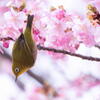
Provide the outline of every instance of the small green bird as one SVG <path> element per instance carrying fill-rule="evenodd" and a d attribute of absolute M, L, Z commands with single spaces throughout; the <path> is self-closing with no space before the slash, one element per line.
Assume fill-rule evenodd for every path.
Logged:
<path fill-rule="evenodd" d="M 28 15 L 27 21 L 27 25 L 24 33 L 23 35 L 23 32 L 15 42 L 12 53 L 12 59 L 13 63 L 12 66 L 12 70 L 16 77 L 16 81 L 17 79 L 17 77 L 23 73 L 29 70 L 34 64 L 36 60 L 37 54 L 37 48 L 35 42 L 32 38 L 31 30 L 32 26 L 33 17 L 35 16 L 32 15 Z"/>

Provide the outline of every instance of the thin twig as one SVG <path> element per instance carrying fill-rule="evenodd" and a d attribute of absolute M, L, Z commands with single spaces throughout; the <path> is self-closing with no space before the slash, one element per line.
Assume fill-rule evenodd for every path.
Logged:
<path fill-rule="evenodd" d="M 17 80 L 16 83 L 19 88 L 23 91 L 25 91 L 25 87 L 24 83 L 23 83 L 19 80 Z M 11 75 L 9 76 L 11 76 L 14 81 L 16 79 Z"/>
<path fill-rule="evenodd" d="M 44 90 L 46 94 L 47 94 L 51 93 L 53 96 L 57 96 L 58 94 L 54 89 L 48 82 L 38 75 L 34 74 L 32 71 L 28 70 L 27 73 L 28 75 L 32 77 L 32 78 L 36 80 L 42 85 L 43 85 Z"/>
<path fill-rule="evenodd" d="M 2 37 L 4 38 L 0 38 L 0 41 L 5 41 L 10 40 L 15 41 L 13 38 L 9 37 Z"/>
<path fill-rule="evenodd" d="M 99 45 L 95 45 L 96 48 L 100 49 L 100 46 Z"/>
<path fill-rule="evenodd" d="M 80 58 L 86 60 L 94 61 L 99 62 L 100 62 L 100 58 L 90 56 L 86 56 L 79 54 L 69 52 L 69 51 L 57 49 L 46 47 L 39 45 L 37 45 L 37 47 L 39 50 L 50 51 L 56 53 L 68 54 L 68 55 Z"/>
<path fill-rule="evenodd" d="M 38 81 L 39 83 L 43 85 L 44 83 L 43 77 L 42 79 L 40 76 L 39 76 L 35 74 L 31 71 L 29 71 L 31 70 L 27 71 L 27 74 Z"/>

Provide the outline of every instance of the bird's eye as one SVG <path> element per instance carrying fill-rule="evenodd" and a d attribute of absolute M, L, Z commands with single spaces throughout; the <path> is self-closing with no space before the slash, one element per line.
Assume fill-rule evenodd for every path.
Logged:
<path fill-rule="evenodd" d="M 19 68 L 17 66 L 15 69 L 16 74 L 17 73 L 19 72 Z"/>

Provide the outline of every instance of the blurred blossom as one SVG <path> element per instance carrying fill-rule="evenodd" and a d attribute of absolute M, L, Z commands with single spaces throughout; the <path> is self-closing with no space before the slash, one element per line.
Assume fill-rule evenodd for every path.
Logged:
<path fill-rule="evenodd" d="M 47 97 L 41 92 L 43 91 L 42 88 L 36 88 L 34 87 L 33 91 L 31 93 L 28 97 L 28 100 L 48 100 Z"/>
<path fill-rule="evenodd" d="M 60 10 L 56 13 L 56 17 L 59 21 L 60 20 L 64 18 L 66 13 L 65 14 L 65 10 Z"/>
<path fill-rule="evenodd" d="M 95 43 L 94 36 L 88 33 L 79 33 L 80 39 L 82 42 L 88 46 L 93 46 Z"/>
<path fill-rule="evenodd" d="M 9 3 L 8 1 L 7 6 L 19 7 L 27 0 L 9 0 Z"/>
<path fill-rule="evenodd" d="M 9 11 L 9 7 L 3 6 L 1 6 L 0 9 L 0 14 L 4 14 L 5 12 Z"/>
<path fill-rule="evenodd" d="M 1 47 L 2 46 L 6 49 L 11 52 L 12 48 L 10 47 L 13 46 L 11 41 L 2 39 L 3 38 L 11 38 L 15 40 L 18 38 L 22 31 L 23 33 L 24 31 L 26 26 L 27 20 L 27 15 L 29 14 L 34 15 L 34 17 L 32 29 L 32 35 L 36 42 L 36 44 L 40 44 L 40 45 L 52 48 L 63 50 L 65 50 L 69 52 L 74 53 L 80 52 L 90 56 L 94 54 L 99 57 L 99 54 L 96 55 L 95 53 L 100 52 L 93 48 L 96 44 L 100 44 L 100 26 L 97 22 L 96 24 L 98 25 L 93 25 L 89 19 L 87 17 L 87 10 L 86 5 L 91 4 L 96 7 L 100 14 L 100 0 L 61 0 L 63 1 L 57 0 L 56 2 L 63 5 L 53 6 L 55 5 L 54 0 L 0 0 L 0 39 L 2 40 L 0 46 L 0 54 L 5 52 L 4 51 Z M 100 64 L 95 62 L 92 62 L 84 61 L 78 58 L 70 57 L 67 59 L 66 55 L 59 53 L 49 52 L 51 51 L 47 52 L 39 52 L 37 58 L 36 67 L 32 70 L 38 74 L 43 78 L 48 81 L 53 88 L 57 91 L 58 95 L 54 97 L 44 92 L 44 87 L 39 87 L 39 85 L 33 80 L 31 80 L 29 76 L 25 74 L 19 80 L 21 80 L 25 85 L 25 91 L 16 91 L 17 88 L 15 83 L 14 80 L 10 80 L 15 84 L 14 87 L 16 88 L 14 92 L 17 92 L 17 95 L 12 95 L 13 97 L 7 100 L 13 100 L 13 98 L 17 98 L 14 100 L 25 100 L 21 98 L 21 97 L 25 96 L 26 100 L 92 100 L 97 100 L 97 98 L 100 98 L 100 91 L 99 93 L 100 87 L 100 79 L 99 81 L 100 73 Z M 8 77 L 8 74 L 13 75 L 11 71 L 11 66 L 12 66 L 10 61 L 4 60 L 3 56 L 1 54 L 0 59 L 0 75 L 4 74 Z M 69 4 L 72 3 L 72 9 L 76 1 L 78 3 L 78 1 L 82 1 L 82 4 L 78 4 L 80 5 L 86 10 L 83 14 L 78 13 L 76 8 L 76 10 L 65 9 L 66 7 L 67 6 L 63 7 L 64 3 L 65 2 Z M 2 85 L 0 89 L 1 91 L 0 96 L 2 96 L 2 92 L 5 88 L 5 86 L 9 83 L 3 82 L 6 83 Z M 19 93 L 23 93 L 24 94 L 20 97 Z M 4 93 L 4 97 L 9 94 Z M 32 86 L 34 82 L 36 86 Z M 88 48 L 86 47 L 89 47 L 89 51 L 87 50 Z M 53 56 L 52 57 L 48 57 L 49 54 L 49 56 Z M 86 4 L 84 7 L 84 3 Z M 48 55 L 47 55 L 44 53 L 47 53 Z M 11 87 L 9 88 L 12 88 L 12 84 Z M 9 91 L 10 89 L 7 88 Z M 98 95 L 99 97 L 96 96 Z"/>
<path fill-rule="evenodd" d="M 15 11 L 12 9 L 11 10 L 5 13 L 4 16 L 8 25 L 11 24 L 13 28 L 14 27 L 19 28 L 23 28 L 24 26 L 24 21 L 26 18 L 26 16 L 24 12 L 19 12 L 19 13 Z"/>
<path fill-rule="evenodd" d="M 14 39 L 15 41 L 17 39 L 20 33 L 18 29 L 16 27 L 12 27 L 12 25 L 7 26 L 9 25 L 7 25 L 3 25 L 5 26 L 1 26 L 0 29 L 0 37 L 10 37 Z"/>
<path fill-rule="evenodd" d="M 37 0 L 35 1 L 31 0 L 21 1 L 23 0 L 19 1 L 15 0 L 15 4 L 17 8 L 17 3 L 19 6 L 22 2 L 26 3 L 25 8 L 24 7 L 22 11 L 19 11 L 19 12 L 12 8 L 12 6 L 11 7 L 10 9 L 5 11 L 4 16 L 4 17 L 6 21 L 6 26 L 9 27 L 10 25 L 10 31 L 9 28 L 5 30 L 9 30 L 8 31 L 6 35 L 10 34 L 11 35 L 16 36 L 14 37 L 15 39 L 17 35 L 18 37 L 19 35 L 19 29 L 25 29 L 26 22 L 25 24 L 25 22 L 27 18 L 26 14 L 34 14 L 33 30 L 35 41 L 36 39 L 37 44 L 41 44 L 45 46 L 52 47 L 56 48 L 61 49 L 67 50 L 71 52 L 76 52 L 76 51 L 79 47 L 80 46 L 80 42 L 84 43 L 87 46 L 94 46 L 95 44 L 95 34 L 94 34 L 96 30 L 97 29 L 93 28 L 94 29 L 92 33 L 92 30 L 90 26 L 92 24 L 90 23 L 85 22 L 86 18 L 81 16 L 80 14 L 73 12 L 69 13 L 69 11 L 63 8 L 65 7 L 61 6 L 50 11 L 50 8 L 46 6 L 44 6 L 46 2 L 45 1 L 41 3 L 41 2 Z M 62 56 L 62 54 L 56 54 L 61 56 L 58 57 Z M 13 5 L 14 1 L 13 0 L 13 3 L 10 4 Z M 49 6 L 48 3 L 47 5 Z M 50 54 L 52 54 L 51 52 Z M 38 6 L 35 6 L 36 5 Z"/>
<path fill-rule="evenodd" d="M 3 47 L 8 48 L 9 46 L 9 41 L 4 42 L 6 41 L 3 42 Z"/>

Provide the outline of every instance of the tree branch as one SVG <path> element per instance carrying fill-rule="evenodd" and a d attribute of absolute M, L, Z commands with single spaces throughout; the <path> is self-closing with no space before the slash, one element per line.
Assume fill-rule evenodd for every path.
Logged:
<path fill-rule="evenodd" d="M 87 56 L 79 54 L 74 53 L 64 50 L 57 49 L 53 48 L 46 47 L 39 45 L 37 45 L 38 50 L 50 51 L 56 53 L 60 53 L 65 54 L 76 57 L 86 60 L 94 61 L 99 62 L 100 62 L 100 58 L 89 56 Z M 0 41 L 2 41 L 5 40 L 3 41 L 10 40 L 15 41 L 15 40 L 9 37 L 5 37 L 7 38 L 0 38 Z M 96 45 L 94 46 L 99 49 L 100 49 L 100 46 Z"/>
<path fill-rule="evenodd" d="M 44 84 L 44 80 L 39 76 L 33 73 L 33 72 L 29 70 L 28 72 L 27 70 L 27 74 L 31 77 L 35 79 L 41 84 L 43 85 Z"/>
<path fill-rule="evenodd" d="M 17 80 L 16 83 L 19 88 L 23 91 L 25 91 L 25 87 L 24 83 L 23 83 L 19 80 Z M 14 80 L 16 79 L 11 75 L 10 75 L 13 79 Z"/>
<path fill-rule="evenodd" d="M 100 49 L 100 46 L 99 45 L 95 45 L 96 48 Z"/>
<path fill-rule="evenodd" d="M 13 38 L 9 37 L 2 37 L 4 38 L 0 38 L 0 41 L 5 41 L 10 40 L 15 41 Z"/>
<path fill-rule="evenodd" d="M 34 74 L 31 70 L 28 70 L 27 73 L 28 75 L 32 77 L 32 78 L 36 80 L 42 85 L 43 85 L 44 91 L 46 95 L 51 94 L 54 96 L 57 96 L 58 94 L 54 89 L 48 82 L 38 75 Z"/>
<path fill-rule="evenodd" d="M 68 54 L 68 55 L 80 58 L 86 60 L 94 61 L 99 62 L 100 62 L 100 58 L 89 56 L 85 56 L 80 54 L 72 53 L 68 51 L 57 49 L 46 47 L 39 45 L 37 45 L 37 47 L 39 50 L 50 51 L 56 53 Z"/>

